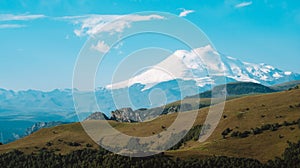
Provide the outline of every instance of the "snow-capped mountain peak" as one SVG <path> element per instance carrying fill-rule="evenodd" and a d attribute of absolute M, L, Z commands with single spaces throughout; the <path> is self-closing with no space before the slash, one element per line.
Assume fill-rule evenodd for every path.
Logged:
<path fill-rule="evenodd" d="M 225 56 L 216 51 L 212 46 L 208 45 L 203 47 L 197 48 L 189 51 L 185 50 L 178 50 L 164 60 L 141 73 L 125 81 L 105 86 L 109 89 L 116 89 L 129 87 L 135 84 L 140 84 L 145 85 L 144 90 L 152 87 L 159 83 L 169 81 L 176 79 L 197 81 L 196 82 L 198 86 L 203 86 L 213 84 L 220 84 L 213 80 L 216 76 L 223 76 L 234 81 L 240 81 L 260 83 L 265 85 L 269 85 L 300 79 L 299 74 L 283 71 L 266 64 L 257 64 L 244 62 L 232 57 Z"/>
<path fill-rule="evenodd" d="M 110 89 L 116 89 L 121 88 L 128 87 L 136 83 L 139 83 L 147 86 L 143 89 L 149 88 L 159 83 L 176 79 L 191 80 L 197 78 L 202 78 L 207 77 L 210 73 L 205 69 L 209 68 L 213 72 L 217 74 L 221 72 L 224 66 L 223 64 L 216 64 L 216 62 L 222 63 L 218 54 L 218 53 L 213 50 L 211 46 L 207 46 L 199 48 L 190 51 L 182 50 L 178 50 L 161 62 L 155 65 L 138 75 L 128 80 L 118 83 L 106 86 Z M 209 63 L 203 63 L 207 61 Z"/>

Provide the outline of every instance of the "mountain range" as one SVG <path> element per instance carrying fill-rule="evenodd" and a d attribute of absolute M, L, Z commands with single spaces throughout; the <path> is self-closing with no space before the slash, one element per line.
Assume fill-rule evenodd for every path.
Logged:
<path fill-rule="evenodd" d="M 266 64 L 257 64 L 244 62 L 234 58 L 226 56 L 216 51 L 210 46 L 205 46 L 188 51 L 186 50 L 178 50 L 161 62 L 127 80 L 103 87 L 99 87 L 94 90 L 98 105 L 90 104 L 94 98 L 93 94 L 85 93 L 74 89 L 74 94 L 81 93 L 86 105 L 81 107 L 74 106 L 72 89 L 57 89 L 48 92 L 35 90 L 19 91 L 0 89 L 0 120 L 7 122 L 26 122 L 26 124 L 20 124 L 16 130 L 24 130 L 36 122 L 46 122 L 57 121 L 72 122 L 84 119 L 95 111 L 100 111 L 110 117 L 112 111 L 118 109 L 131 107 L 134 110 L 145 108 L 159 107 L 165 104 L 172 102 L 210 90 L 214 86 L 234 82 L 250 82 L 260 84 L 267 86 L 276 85 L 278 90 L 282 90 L 283 86 L 277 85 L 286 82 L 300 80 L 300 75 L 296 73 L 281 70 Z M 81 113 L 79 118 L 75 112 L 75 107 L 86 113 Z M 5 132 L 6 126 L 1 124 L 0 132 Z M 16 133 L 15 128 L 11 133 Z"/>
<path fill-rule="evenodd" d="M 107 88 L 115 89 L 129 87 L 135 84 L 140 84 L 145 85 L 144 90 L 149 89 L 160 83 L 171 81 L 175 79 L 178 79 L 186 81 L 195 81 L 197 86 L 204 87 L 212 84 L 219 85 L 221 81 L 216 80 L 217 78 L 226 77 L 226 83 L 236 81 L 250 82 L 259 83 L 265 85 L 272 85 L 286 82 L 300 79 L 300 75 L 292 72 L 280 70 L 270 65 L 264 64 L 255 64 L 241 61 L 235 58 L 229 57 L 219 53 L 209 45 L 203 47 L 197 48 L 190 51 L 184 50 L 178 50 L 176 51 L 166 59 L 141 73 L 127 80 L 107 86 Z"/>

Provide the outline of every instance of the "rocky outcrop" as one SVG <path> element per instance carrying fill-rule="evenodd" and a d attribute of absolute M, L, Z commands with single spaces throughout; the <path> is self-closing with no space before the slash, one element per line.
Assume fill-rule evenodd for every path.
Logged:
<path fill-rule="evenodd" d="M 121 122 L 142 122 L 142 120 L 140 114 L 138 110 L 136 111 L 134 111 L 130 108 L 124 108 L 116 110 L 112 112 L 111 113 L 111 119 L 114 120 Z"/>
<path fill-rule="evenodd" d="M 100 112 L 97 112 L 93 113 L 84 120 L 109 120 L 109 116 L 108 118 L 104 113 Z"/>
<path fill-rule="evenodd" d="M 161 115 L 174 113 L 179 112 L 189 111 L 194 109 L 191 104 L 183 103 L 184 104 L 180 104 L 167 107 L 158 107 L 149 109 L 143 108 L 135 110 L 133 110 L 130 108 L 122 108 L 111 112 L 111 116 L 110 118 L 108 117 L 104 114 L 100 112 L 96 112 L 87 117 L 85 120 L 112 120 L 120 122 L 142 122 L 144 121 L 153 119 Z"/>

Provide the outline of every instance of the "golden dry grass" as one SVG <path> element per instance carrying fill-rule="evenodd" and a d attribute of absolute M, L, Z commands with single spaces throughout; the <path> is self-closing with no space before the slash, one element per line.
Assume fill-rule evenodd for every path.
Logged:
<path fill-rule="evenodd" d="M 222 118 L 214 132 L 206 142 L 202 143 L 191 141 L 179 150 L 165 152 L 169 155 L 185 158 L 195 157 L 200 158 L 215 155 L 222 155 L 240 157 L 254 158 L 264 162 L 282 154 L 287 145 L 286 141 L 295 141 L 300 140 L 300 129 L 296 126 L 282 127 L 278 130 L 273 132 L 267 131 L 258 135 L 251 135 L 246 138 L 231 138 L 223 139 L 221 133 L 224 129 L 229 128 L 240 131 L 249 130 L 252 128 L 259 127 L 264 124 L 282 123 L 285 121 L 293 121 L 300 118 L 300 108 L 295 106 L 300 104 L 300 89 L 276 93 L 260 95 L 254 95 L 228 100 L 226 103 L 223 115 L 228 117 Z M 64 125 L 43 129 L 31 135 L 9 144 L 0 146 L 0 153 L 9 151 L 13 149 L 18 149 L 28 153 L 35 152 L 42 148 L 46 148 L 50 150 L 57 150 L 57 153 L 64 154 L 74 150 L 86 148 L 86 144 L 92 144 L 94 148 L 98 148 L 97 144 L 91 140 L 84 131 L 80 123 L 75 123 Z M 113 121 L 108 121 L 112 126 L 125 134 L 143 137 L 159 133 L 163 130 L 162 126 L 168 127 L 175 119 L 178 114 L 174 113 L 175 114 L 163 115 L 153 120 L 141 123 L 120 123 Z M 198 116 L 194 125 L 198 125 L 203 123 L 207 114 L 209 108 L 204 108 L 199 111 Z M 82 145 L 78 147 L 68 146 L 65 142 L 78 142 Z M 53 146 L 47 146 L 46 142 L 52 142 Z M 290 127 L 295 127 L 295 130 L 290 130 Z M 106 122 L 104 121 L 89 121 L 92 122 Z M 279 138 L 279 135 L 283 135 L 283 138 Z"/>

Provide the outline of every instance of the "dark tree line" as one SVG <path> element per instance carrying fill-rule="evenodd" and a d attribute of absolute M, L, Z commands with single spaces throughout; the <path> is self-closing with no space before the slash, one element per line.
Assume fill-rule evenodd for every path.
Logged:
<path fill-rule="evenodd" d="M 101 148 L 98 150 L 90 149 L 78 150 L 66 155 L 55 154 L 54 152 L 42 151 L 36 154 L 27 155 L 17 150 L 0 155 L 0 168 L 13 167 L 13 168 L 24 167 L 28 167 L 32 168 L 41 167 L 57 168 L 64 167 L 104 167 L 115 168 L 113 167 L 124 168 L 148 168 L 153 167 L 162 168 L 166 167 L 181 168 L 195 168 L 206 167 L 211 168 L 215 167 L 238 168 L 275 168 L 279 167 L 292 168 L 300 167 L 300 141 L 297 143 L 288 142 L 289 146 L 282 155 L 282 158 L 276 158 L 264 164 L 255 159 L 239 158 L 220 156 L 216 156 L 205 159 L 193 159 L 193 158 L 186 160 L 176 159 L 168 156 L 163 153 L 148 157 L 142 158 L 135 158 L 122 156 L 111 153 Z"/>
<path fill-rule="evenodd" d="M 271 124 L 265 124 L 260 127 L 252 128 L 250 129 L 252 130 L 240 131 L 233 131 L 233 129 L 227 128 L 221 133 L 221 134 L 224 139 L 230 134 L 230 138 L 231 137 L 245 138 L 252 134 L 253 135 L 255 135 L 263 133 L 265 131 L 277 131 L 279 128 L 284 127 L 293 126 L 298 125 L 299 130 L 300 128 L 300 119 L 290 122 L 285 121 L 281 124 L 277 123 Z M 291 130 L 295 129 L 293 128 L 295 127 L 290 127 Z"/>

